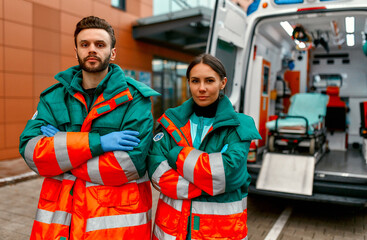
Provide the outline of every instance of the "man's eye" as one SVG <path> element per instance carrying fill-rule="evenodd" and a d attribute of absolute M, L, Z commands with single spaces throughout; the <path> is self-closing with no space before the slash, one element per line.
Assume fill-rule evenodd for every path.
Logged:
<path fill-rule="evenodd" d="M 82 43 L 81 46 L 82 47 L 86 47 L 89 46 L 85 43 Z"/>
<path fill-rule="evenodd" d="M 99 44 L 96 45 L 101 48 L 105 46 L 104 44 L 101 43 Z"/>

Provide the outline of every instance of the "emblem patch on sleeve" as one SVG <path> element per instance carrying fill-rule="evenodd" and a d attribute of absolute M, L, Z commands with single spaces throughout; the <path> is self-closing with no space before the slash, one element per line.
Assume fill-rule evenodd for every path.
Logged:
<path fill-rule="evenodd" d="M 157 133 L 154 137 L 153 140 L 156 142 L 162 139 L 164 135 L 164 133 L 162 132 Z"/>

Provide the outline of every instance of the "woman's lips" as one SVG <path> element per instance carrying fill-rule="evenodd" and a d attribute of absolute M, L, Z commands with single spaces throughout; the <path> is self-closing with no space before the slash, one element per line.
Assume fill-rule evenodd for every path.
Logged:
<path fill-rule="evenodd" d="M 209 97 L 205 96 L 199 96 L 198 99 L 201 100 L 205 100 Z"/>

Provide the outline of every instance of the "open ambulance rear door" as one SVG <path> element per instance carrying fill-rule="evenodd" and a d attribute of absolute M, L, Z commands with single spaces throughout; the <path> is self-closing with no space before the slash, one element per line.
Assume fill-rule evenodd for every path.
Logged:
<path fill-rule="evenodd" d="M 367 152 L 367 136 L 359 136 L 361 115 L 359 109 L 361 102 L 367 102 L 366 86 L 367 82 L 367 0 L 261 0 L 256 11 L 249 14 L 230 0 L 217 0 L 212 18 L 207 48 L 207 52 L 219 58 L 226 68 L 228 80 L 225 93 L 231 101 L 236 111 L 246 114 L 252 117 L 262 137 L 262 141 L 255 141 L 257 148 L 256 161 L 248 162 L 247 168 L 252 178 L 248 193 L 292 199 L 360 206 L 367 206 L 367 165 L 361 150 Z M 313 93 L 326 94 L 329 86 L 339 88 L 339 97 L 348 107 L 343 109 L 343 114 L 349 125 L 339 132 L 326 124 L 321 124 L 321 133 L 316 150 L 311 152 L 312 140 L 305 138 L 291 139 L 281 138 L 277 143 L 278 148 L 271 147 L 272 133 L 266 125 L 272 119 L 288 112 L 292 96 L 299 93 Z M 348 38 L 353 36 L 353 44 L 348 44 Z M 353 19 L 353 30 L 350 30 L 350 19 Z M 299 107 L 298 110 L 312 109 Z M 362 150 L 359 143 L 363 141 Z M 325 118 L 331 115 L 326 113 Z"/>
<path fill-rule="evenodd" d="M 243 92 L 244 83 L 243 81 L 245 71 L 242 70 L 245 65 L 244 60 L 248 50 L 246 43 L 247 16 L 244 10 L 229 0 L 217 0 L 212 18 L 211 30 L 208 41 L 207 52 L 215 56 L 221 60 L 226 69 L 228 81 L 225 94 L 229 97 L 236 110 L 239 110 L 240 104 L 241 88 Z"/>

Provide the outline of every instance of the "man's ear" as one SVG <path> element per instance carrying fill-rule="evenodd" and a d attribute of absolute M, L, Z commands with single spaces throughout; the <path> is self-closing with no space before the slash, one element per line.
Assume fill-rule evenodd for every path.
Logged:
<path fill-rule="evenodd" d="M 117 52 L 116 48 L 112 48 L 111 51 L 111 55 L 110 59 L 111 61 L 115 60 Z"/>
<path fill-rule="evenodd" d="M 77 49 L 78 48 L 74 47 L 75 55 L 76 59 L 78 59 L 77 53 Z"/>

